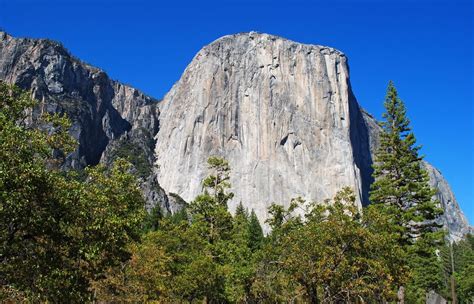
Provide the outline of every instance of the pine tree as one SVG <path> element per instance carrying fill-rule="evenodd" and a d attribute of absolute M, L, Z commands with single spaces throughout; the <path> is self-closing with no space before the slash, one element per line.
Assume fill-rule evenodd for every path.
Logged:
<path fill-rule="evenodd" d="M 155 231 L 159 228 L 160 222 L 163 218 L 163 212 L 160 205 L 156 205 L 147 213 L 144 219 L 143 226 L 143 228 L 144 232 L 151 231 Z"/>
<path fill-rule="evenodd" d="M 249 232 L 249 246 L 252 251 L 253 252 L 260 248 L 262 244 L 264 237 L 262 228 L 259 222 L 258 218 L 253 209 L 252 209 L 249 220 L 248 228 Z"/>
<path fill-rule="evenodd" d="M 238 244 L 242 247 L 248 247 L 249 240 L 250 236 L 249 232 L 249 219 L 248 212 L 241 202 L 237 206 L 235 214 L 233 218 L 233 229 L 232 236 L 233 240 L 243 244 Z"/>
<path fill-rule="evenodd" d="M 390 82 L 384 104 L 386 111 L 383 115 L 384 120 L 381 124 L 384 132 L 380 135 L 380 146 L 376 154 L 373 174 L 375 181 L 371 187 L 370 199 L 372 203 L 377 205 L 390 215 L 392 228 L 399 236 L 399 241 L 411 254 L 414 285 L 420 293 L 430 289 L 435 289 L 442 285 L 442 268 L 436 256 L 436 248 L 442 243 L 443 235 L 437 220 L 443 211 L 439 208 L 439 202 L 433 198 L 436 192 L 429 186 L 429 177 L 422 164 L 422 158 L 418 153 L 421 147 L 416 145 L 416 138 L 410 127 L 410 122 L 407 117 L 405 105 L 399 97 L 397 91 L 392 82 Z"/>
<path fill-rule="evenodd" d="M 232 217 L 227 209 L 227 203 L 233 196 L 233 192 L 226 192 L 230 187 L 229 179 L 230 167 L 228 163 L 225 159 L 213 156 L 208 159 L 208 164 L 211 174 L 203 180 L 203 193 L 197 196 L 193 202 L 191 202 L 188 208 L 195 227 L 201 229 L 201 233 L 207 237 L 210 243 L 214 243 L 216 240 L 229 238 L 232 228 Z"/>
<path fill-rule="evenodd" d="M 216 203 L 223 206 L 227 208 L 227 202 L 232 199 L 234 194 L 231 192 L 227 193 L 226 190 L 230 188 L 230 167 L 228 161 L 224 159 L 214 156 L 212 156 L 207 160 L 209 168 L 213 173 L 203 180 L 203 184 L 204 194 L 210 194 L 215 202 Z"/>
<path fill-rule="evenodd" d="M 436 191 L 430 187 L 428 173 L 422 168 L 422 158 L 418 154 L 420 147 L 415 145 L 416 141 L 414 134 L 411 130 L 410 122 L 406 115 L 406 109 L 397 92 L 392 82 L 390 82 L 388 88 L 386 99 L 384 104 L 386 111 L 383 115 L 385 121 L 381 123 L 384 131 L 380 138 L 380 147 L 377 152 L 374 167 L 374 175 L 375 181 L 371 188 L 370 201 L 375 204 L 382 203 L 392 208 L 393 212 L 397 213 L 398 224 L 403 228 L 402 238 L 408 242 L 412 241 L 423 234 L 434 230 L 440 227 L 435 221 L 442 212 L 438 207 L 438 201 L 432 199 Z"/>
<path fill-rule="evenodd" d="M 248 211 L 243 205 L 241 201 L 237 206 L 236 209 L 234 218 L 239 218 L 241 217 L 247 219 L 248 219 Z"/>

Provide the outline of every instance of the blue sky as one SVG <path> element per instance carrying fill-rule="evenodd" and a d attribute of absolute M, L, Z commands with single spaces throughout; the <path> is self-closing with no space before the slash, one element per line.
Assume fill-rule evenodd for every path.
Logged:
<path fill-rule="evenodd" d="M 472 0 L 435 0 L 297 1 L 158 1 L 97 0 L 93 1 L 57 0 L 46 1 L 20 0 L 0 0 L 0 27 L 15 36 L 42 37 L 60 41 L 76 56 L 87 62 L 103 69 L 113 78 L 132 85 L 157 98 L 162 97 L 178 79 L 195 54 L 200 48 L 223 35 L 254 30 L 282 36 L 300 42 L 332 46 L 344 52 L 349 58 L 353 90 L 361 105 L 369 112 L 380 118 L 383 109 L 382 104 L 388 80 L 393 80 L 407 106 L 415 133 L 427 160 L 437 167 L 449 181 L 460 204 L 471 224 L 474 223 L 474 148 L 473 13 Z"/>

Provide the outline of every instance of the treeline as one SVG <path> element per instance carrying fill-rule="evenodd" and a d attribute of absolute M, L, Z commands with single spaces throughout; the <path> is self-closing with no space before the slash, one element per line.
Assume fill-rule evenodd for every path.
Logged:
<path fill-rule="evenodd" d="M 226 160 L 216 157 L 208 159 L 209 175 L 202 181 L 203 191 L 191 202 L 175 214 L 165 214 L 158 206 L 146 213 L 132 165 L 120 159 L 109 169 L 100 166 L 79 172 L 61 170 L 61 164 L 66 154 L 73 149 L 74 143 L 67 133 L 69 122 L 65 117 L 45 114 L 32 122 L 28 111 L 34 104 L 27 94 L 12 86 L 0 83 L 0 300 L 4 302 L 113 303 L 171 302 L 244 303 L 385 303 L 389 302 L 424 303 L 426 292 L 433 290 L 447 298 L 456 297 L 459 303 L 471 303 L 474 299 L 474 238 L 470 236 L 456 244 L 447 244 L 438 220 L 442 211 L 433 196 L 435 191 L 429 187 L 427 174 L 423 169 L 404 106 L 392 84 L 388 87 L 380 149 L 376 156 L 370 206 L 360 210 L 355 205 L 356 197 L 351 189 L 345 187 L 331 199 L 324 202 L 307 202 L 300 198 L 293 199 L 287 208 L 273 203 L 268 211 L 269 217 L 265 224 L 272 230 L 265 236 L 254 210 L 246 210 L 240 203 L 232 216 L 228 209 L 228 203 L 233 197 L 229 181 L 230 167 Z"/>

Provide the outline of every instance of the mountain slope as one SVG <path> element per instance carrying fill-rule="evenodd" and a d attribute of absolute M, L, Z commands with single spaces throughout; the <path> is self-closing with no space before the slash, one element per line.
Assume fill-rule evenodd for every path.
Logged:
<path fill-rule="evenodd" d="M 14 38 L 4 32 L 0 32 L 0 80 L 15 84 L 24 89 L 31 91 L 33 97 L 40 101 L 32 116 L 40 115 L 43 111 L 65 113 L 70 117 L 73 123 L 70 133 L 79 143 L 77 150 L 68 156 L 65 166 L 79 169 L 89 165 L 94 165 L 100 162 L 110 163 L 110 156 L 132 157 L 143 165 L 142 184 L 150 205 L 158 203 L 167 206 L 166 196 L 151 173 L 151 168 L 154 160 L 153 151 L 155 142 L 153 138 L 159 129 L 159 113 L 156 100 L 131 87 L 110 79 L 102 70 L 86 64 L 75 58 L 60 44 L 46 39 L 22 39 Z M 128 142 L 130 147 L 138 147 L 131 151 L 124 149 L 123 142 Z"/>
<path fill-rule="evenodd" d="M 110 79 L 103 71 L 82 62 L 72 56 L 58 43 L 42 39 L 18 39 L 0 31 L 0 79 L 30 90 L 40 103 L 32 115 L 39 115 L 42 111 L 68 113 L 73 122 L 71 133 L 79 142 L 79 148 L 67 158 L 66 166 L 76 168 L 103 163 L 108 164 L 118 156 L 129 158 L 135 165 L 149 207 L 159 204 L 171 212 L 180 206 L 173 202 L 178 195 L 189 201 L 201 190 L 200 181 L 206 173 L 206 160 L 211 155 L 221 155 L 228 159 L 233 169 L 231 180 L 236 195 L 231 207 L 242 201 L 246 207 L 255 209 L 261 221 L 267 217 L 266 209 L 271 202 L 287 204 L 293 196 L 304 196 L 310 200 L 322 201 L 330 197 L 343 186 L 350 186 L 356 191 L 359 205 L 367 204 L 372 171 L 371 164 L 380 130 L 375 120 L 361 109 L 352 93 L 346 56 L 335 49 L 321 46 L 300 44 L 279 37 L 251 32 L 223 37 L 203 48 L 197 55 L 161 103 L 133 88 Z M 446 212 L 442 220 L 449 229 L 451 237 L 456 239 L 468 232 L 470 228 L 447 183 L 437 169 L 426 163 L 433 186 L 437 187 L 440 200 Z"/>

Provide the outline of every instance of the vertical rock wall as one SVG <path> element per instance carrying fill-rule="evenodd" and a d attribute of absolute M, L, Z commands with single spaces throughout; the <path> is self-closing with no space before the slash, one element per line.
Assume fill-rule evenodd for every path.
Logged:
<path fill-rule="evenodd" d="M 353 141 L 367 140 L 367 131 L 356 101 L 351 92 L 346 57 L 342 53 L 331 48 L 301 44 L 266 34 L 247 33 L 223 37 L 202 49 L 187 68 L 180 80 L 166 96 L 161 105 L 161 129 L 157 136 L 156 160 L 158 179 L 165 190 L 179 194 L 186 200 L 192 200 L 201 190 L 200 182 L 206 173 L 206 159 L 212 155 L 220 155 L 228 159 L 232 168 L 231 180 L 235 194 L 233 205 L 241 201 L 262 219 L 267 217 L 267 207 L 273 202 L 287 205 L 292 197 L 302 196 L 309 200 L 321 201 L 332 196 L 344 186 L 351 186 L 358 195 L 359 205 L 366 196 L 362 193 L 368 189 L 360 169 L 366 169 L 370 155 L 369 151 Z"/>

